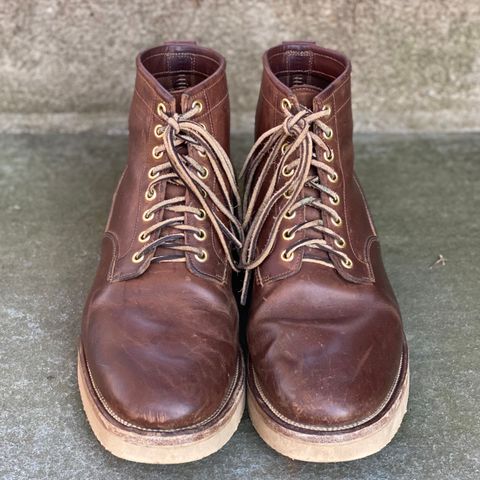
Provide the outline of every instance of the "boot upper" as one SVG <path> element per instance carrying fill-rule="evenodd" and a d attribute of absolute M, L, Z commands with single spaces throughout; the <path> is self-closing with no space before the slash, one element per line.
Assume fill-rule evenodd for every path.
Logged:
<path fill-rule="evenodd" d="M 214 417 L 226 402 L 238 375 L 239 356 L 238 339 L 238 313 L 231 285 L 232 268 L 236 268 L 231 251 L 240 242 L 238 226 L 233 225 L 238 197 L 232 166 L 227 157 L 229 150 L 229 105 L 224 59 L 218 53 L 189 42 L 166 43 L 141 53 L 136 61 L 137 73 L 129 120 L 129 144 L 128 161 L 115 193 L 102 244 L 100 264 L 84 312 L 81 340 L 90 377 L 97 394 L 104 406 L 116 419 L 129 426 L 150 430 L 176 430 L 196 427 Z"/>
<path fill-rule="evenodd" d="M 269 49 L 263 57 L 264 69 L 256 116 L 256 144 L 245 167 L 246 195 L 244 206 L 246 235 L 242 258 L 250 280 L 248 339 L 250 360 L 250 386 L 276 416 L 292 426 L 325 431 L 351 428 L 366 422 L 381 411 L 392 395 L 401 374 L 405 353 L 403 329 L 398 306 L 383 267 L 378 239 L 364 196 L 354 171 L 350 83 L 351 65 L 343 54 L 321 48 L 310 42 L 291 42 Z"/>

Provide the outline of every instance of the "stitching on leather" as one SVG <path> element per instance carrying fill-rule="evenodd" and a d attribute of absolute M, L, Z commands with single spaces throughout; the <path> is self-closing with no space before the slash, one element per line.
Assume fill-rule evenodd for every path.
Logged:
<path fill-rule="evenodd" d="M 309 75 L 316 74 L 327 77 L 329 77 L 331 80 L 339 77 L 319 70 L 313 69 L 307 70 L 307 71 Z M 273 74 L 278 77 L 283 74 L 301 73 L 305 73 L 306 70 L 300 69 L 290 70 L 292 69 L 289 69 L 285 70 L 281 70 Z"/>
<path fill-rule="evenodd" d="M 216 86 L 222 81 L 226 79 L 226 73 L 227 72 L 223 71 L 222 72 L 219 76 L 216 81 L 202 89 L 202 91 L 204 94 Z M 214 75 L 218 70 L 217 71 L 210 75 L 208 76 L 210 77 Z"/>
<path fill-rule="evenodd" d="M 303 93 L 319 93 L 321 92 L 317 89 L 316 89 L 313 87 L 301 86 L 303 87 L 295 87 L 293 91 L 294 91 L 294 93 L 300 92 Z"/>
<path fill-rule="evenodd" d="M 195 52 L 158 52 L 160 53 L 153 54 L 146 58 L 141 61 L 145 62 L 149 60 L 160 56 L 175 57 L 196 57 L 206 59 L 218 66 L 222 65 L 218 61 L 211 57 Z"/>
<path fill-rule="evenodd" d="M 189 69 L 191 70 L 182 70 L 183 73 L 188 74 L 197 74 L 203 76 L 205 79 L 209 77 L 209 75 L 204 73 L 205 72 L 198 71 L 194 69 Z M 160 72 L 152 73 L 152 76 L 156 78 L 156 79 L 161 78 L 162 78 L 164 73 L 167 74 L 173 73 L 171 72 L 165 71 L 167 72 Z"/>
<path fill-rule="evenodd" d="M 278 123 L 276 120 L 277 113 L 284 113 L 279 109 L 265 96 L 264 90 L 263 88 L 261 94 L 263 101 L 265 101 L 274 111 L 274 116 L 275 114 L 274 121 L 273 120 L 274 125 L 277 125 Z M 339 111 L 346 105 L 351 98 L 352 97 L 348 97 L 347 101 L 343 104 L 342 105 L 337 111 Z M 333 109 L 333 113 L 330 118 L 332 119 L 336 118 L 336 111 L 334 110 Z M 277 93 L 275 91 L 274 96 L 277 97 Z M 331 97 L 329 95 L 325 101 L 329 98 Z M 314 102 L 318 105 L 318 101 Z M 321 93 L 320 91 L 319 94 Z"/>
<path fill-rule="evenodd" d="M 125 258 L 131 250 L 135 240 L 135 233 L 137 232 L 141 207 L 143 203 L 142 198 L 144 198 L 140 195 L 141 187 L 141 179 L 138 184 L 137 193 L 137 205 L 136 209 L 135 222 L 133 226 L 133 233 L 131 236 L 129 244 L 125 251 L 123 255 L 118 257 L 118 260 L 121 260 Z M 142 179 L 145 175 L 145 172 L 147 168 L 145 165 L 142 172 Z M 120 254 L 120 250 L 118 253 Z"/>
<path fill-rule="evenodd" d="M 215 240 L 214 233 L 213 225 L 210 223 L 210 234 L 211 242 L 210 242 L 212 246 L 216 256 L 219 261 L 224 267 L 224 273 L 222 278 L 222 282 L 226 274 L 226 270 L 225 268 L 227 263 L 226 258 L 222 259 L 222 257 L 217 248 Z M 217 184 L 216 178 L 214 178 L 212 188 L 214 192 Z M 216 210 L 215 211 L 219 212 L 218 208 L 214 206 L 212 207 Z"/>
<path fill-rule="evenodd" d="M 257 267 L 259 271 L 259 274 L 262 279 L 262 283 L 266 284 L 277 280 L 287 278 L 297 273 L 301 270 L 302 264 L 304 257 L 304 246 L 297 256 L 296 254 L 295 262 L 292 269 L 288 269 L 281 273 L 273 275 L 269 275 L 263 276 L 261 272 L 262 266 Z M 306 217 L 306 206 L 303 206 L 302 209 L 303 219 L 307 218 Z M 305 237 L 306 231 L 301 231 L 302 239 L 306 238 Z"/>
<path fill-rule="evenodd" d="M 214 280 L 222 284 L 224 284 L 224 280 L 225 276 L 226 270 L 223 271 L 225 272 L 222 276 L 215 273 L 204 272 L 198 269 L 198 268 L 195 264 L 189 257 L 193 254 L 191 253 L 187 253 L 188 257 L 188 264 L 191 270 L 199 276 L 205 278 L 209 280 Z"/>
<path fill-rule="evenodd" d="M 369 256 L 367 255 L 368 243 L 371 238 L 375 238 L 375 230 L 372 228 L 374 235 L 370 235 L 364 245 L 363 251 L 363 255 L 364 259 L 360 258 L 357 254 L 353 247 L 350 249 L 357 260 L 366 266 L 369 272 L 369 277 L 374 277 L 370 262 L 367 258 Z M 369 219 L 370 227 L 372 227 L 371 221 L 366 202 L 365 198 L 360 188 L 359 188 L 366 212 Z M 358 188 L 359 184 L 354 174 L 352 178 Z M 350 234 L 347 229 L 348 238 L 351 246 L 352 245 L 351 240 Z M 346 206 L 344 206 L 344 213 L 346 216 Z"/>
<path fill-rule="evenodd" d="M 208 120 L 213 136 L 215 136 L 215 129 L 211 114 L 212 110 L 211 111 L 209 97 L 205 92 L 204 94 L 206 106 L 206 114 L 208 114 Z M 224 99 L 226 96 L 225 94 L 225 96 Z"/>
<path fill-rule="evenodd" d="M 375 236 L 370 236 L 367 241 L 365 245 L 365 250 L 364 254 L 367 261 L 367 266 L 369 273 L 371 281 L 375 281 L 375 277 L 371 264 L 370 251 L 371 247 L 375 242 L 379 244 L 378 238 Z"/>
<path fill-rule="evenodd" d="M 342 431 L 357 427 L 362 425 L 373 419 L 375 417 L 382 411 L 391 399 L 398 385 L 402 370 L 404 353 L 402 351 L 399 367 L 394 381 L 385 399 L 375 412 L 363 419 L 341 427 L 323 427 L 301 423 L 291 420 L 279 412 L 267 399 L 259 383 L 254 370 L 252 370 L 255 386 L 262 400 L 272 413 L 286 423 L 294 426 L 308 430 L 328 432 L 326 431 Z"/>
<path fill-rule="evenodd" d="M 311 81 L 313 70 L 313 55 L 310 55 L 309 58 L 308 72 L 307 79 L 307 83 L 311 83 Z"/>
<path fill-rule="evenodd" d="M 258 268 L 256 269 L 255 270 L 255 276 L 259 285 L 263 287 L 264 285 L 262 278 L 260 274 L 259 268 Z"/>
<path fill-rule="evenodd" d="M 213 278 L 224 284 L 227 273 L 227 267 L 225 264 L 224 268 L 223 275 L 211 274 L 199 271 L 195 266 L 194 268 L 191 261 L 190 264 L 197 274 L 203 275 L 209 278 Z M 133 273 L 121 274 L 114 277 L 117 280 L 124 280 L 136 277 L 145 271 L 149 264 L 147 259 L 143 264 L 145 268 L 139 268 Z M 198 117 L 201 119 L 208 113 L 209 114 L 221 105 L 228 97 L 228 91 L 221 100 L 220 100 L 203 115 Z M 139 218 L 139 208 L 141 200 L 140 189 L 140 182 L 139 184 L 139 188 L 137 193 L 139 200 L 135 222 L 134 232 L 136 232 Z M 149 113 L 154 115 L 154 111 L 152 110 L 147 102 L 135 87 L 135 92 L 146 107 Z M 125 258 L 125 257 L 131 249 L 136 236 L 133 235 L 129 246 L 125 254 L 120 257 L 119 260 Z M 153 119 L 152 115 L 150 115 L 149 119 L 148 130 L 150 132 Z M 226 74 L 223 74 L 219 80 L 214 85 L 224 78 Z M 147 167 L 145 165 L 143 173 L 144 174 Z M 149 84 L 147 84 L 151 88 Z M 152 252 L 151 256 L 153 256 Z"/>
<path fill-rule="evenodd" d="M 366 264 L 362 259 L 358 257 L 352 245 L 351 236 L 348 226 L 347 203 L 349 204 L 347 196 L 347 190 L 345 186 L 345 175 L 342 162 L 340 161 L 337 163 L 341 173 L 343 196 L 345 200 L 342 205 L 343 217 L 345 220 L 345 226 L 342 230 L 345 232 L 348 239 L 349 249 L 361 264 Z M 342 275 L 352 280 L 355 279 L 364 279 L 367 277 L 349 274 L 338 259 L 334 259 L 335 263 L 338 269 L 342 270 Z M 336 100 L 335 93 L 339 90 L 335 90 L 330 96 L 325 99 L 325 103 L 332 102 L 334 112 L 340 112 L 343 107 L 348 103 L 348 100 L 342 104 L 342 106 L 338 108 L 336 106 Z M 338 153 L 339 159 L 343 156 L 338 136 L 335 136 L 335 146 Z M 333 120 L 336 132 L 339 131 L 337 114 L 331 117 Z M 340 89 L 344 83 L 339 87 Z"/>
<path fill-rule="evenodd" d="M 345 201 L 343 206 L 345 222 L 347 224 L 345 229 L 344 229 L 346 233 L 348 238 L 348 242 L 350 246 L 349 250 L 352 252 L 356 260 L 362 264 L 368 267 L 368 263 L 362 258 L 359 257 L 359 256 L 353 247 L 352 237 L 351 236 L 350 230 L 351 229 L 347 228 L 348 224 L 347 207 L 347 201 Z M 344 189 L 344 198 L 347 199 L 347 192 L 345 188 Z"/>
<path fill-rule="evenodd" d="M 207 111 L 201 115 L 200 115 L 196 118 L 201 119 L 202 119 L 209 114 L 215 110 L 224 102 L 225 102 L 228 97 L 228 93 L 224 95 L 221 100 L 218 101 L 213 107 L 209 107 L 209 110 L 205 110 Z"/>
<path fill-rule="evenodd" d="M 191 65 L 192 63 L 191 68 L 194 70 L 196 70 L 196 57 L 197 59 L 196 55 L 194 55 L 191 60 Z M 208 78 L 209 75 L 207 74 L 205 74 L 205 78 Z"/>
<path fill-rule="evenodd" d="M 321 53 L 313 50 L 309 50 L 308 52 L 312 52 L 315 57 L 319 57 L 325 59 L 329 59 L 333 61 L 335 63 L 345 68 L 346 68 L 346 65 L 337 59 L 326 54 Z M 307 52 L 304 50 L 305 51 L 291 50 L 282 50 L 281 52 L 273 54 L 273 55 L 269 57 L 270 64 L 272 60 L 276 57 L 280 56 L 284 56 L 290 52 L 297 52 L 297 56 L 306 56 L 301 54 Z"/>
<path fill-rule="evenodd" d="M 238 358 L 235 375 L 231 384 L 220 406 L 207 418 L 197 423 L 190 426 L 173 429 L 158 429 L 139 426 L 125 420 L 113 411 L 97 387 L 93 379 L 91 371 L 85 357 L 84 359 L 90 381 L 95 392 L 102 405 L 109 414 L 117 421 L 123 425 L 132 428 L 144 431 L 163 433 L 180 432 L 200 427 L 208 423 L 216 417 L 223 409 L 230 399 L 234 390 L 237 385 L 237 381 L 239 377 L 241 357 Z"/>
<path fill-rule="evenodd" d="M 347 191 L 345 184 L 345 176 L 342 163 L 341 161 L 338 163 L 342 174 L 342 183 L 343 195 L 345 199 L 342 206 L 343 210 L 343 215 L 345 219 L 346 226 L 343 230 L 346 232 L 351 251 L 356 259 L 362 264 L 368 266 L 366 262 L 358 256 L 353 246 L 350 230 L 348 227 L 348 220 L 349 218 L 347 210 L 347 204 L 350 205 L 350 199 L 348 198 Z M 332 96 L 335 111 L 340 111 L 348 102 L 350 99 L 349 97 L 337 110 L 335 106 L 336 101 L 334 92 Z M 336 144 L 340 159 L 343 156 L 341 146 L 337 137 L 336 140 Z M 337 132 L 339 131 L 338 126 L 337 117 L 335 117 L 335 127 Z M 355 278 L 357 277 L 346 272 L 344 268 L 342 268 L 342 271 Z"/>
<path fill-rule="evenodd" d="M 150 80 L 148 79 L 143 71 L 139 69 L 137 69 L 137 74 L 139 77 L 147 87 L 153 94 L 155 96 L 159 95 L 150 83 Z M 138 91 L 136 85 L 134 90 L 143 100 L 143 98 Z M 145 102 L 147 106 L 149 106 L 147 102 L 143 101 Z"/>
<path fill-rule="evenodd" d="M 336 109 L 336 111 L 337 113 L 341 111 L 351 100 L 351 96 L 348 96 L 346 100 L 341 106 Z"/>
<path fill-rule="evenodd" d="M 109 268 L 107 275 L 107 279 L 110 283 L 113 280 L 114 276 L 114 271 L 117 258 L 118 251 L 117 248 L 117 241 L 116 237 L 113 233 L 113 232 L 108 231 L 104 233 L 104 238 L 108 238 L 112 242 L 113 250 L 112 259 L 111 257 Z"/>
<path fill-rule="evenodd" d="M 354 173 L 353 177 L 356 184 L 363 200 L 366 206 L 368 205 L 362 188 L 358 180 L 356 175 Z M 377 236 L 377 232 L 368 208 L 366 208 L 366 210 L 367 216 L 369 220 L 370 226 L 375 236 Z"/>
<path fill-rule="evenodd" d="M 200 269 L 190 257 L 191 261 L 191 265 L 195 270 L 196 272 L 200 273 L 209 277 L 213 277 L 221 281 L 222 284 L 224 284 L 226 280 L 227 269 L 226 266 L 226 261 L 222 261 L 222 259 L 217 250 L 215 243 L 214 236 L 214 232 L 212 224 L 210 222 L 209 231 L 211 240 L 210 244 L 212 245 L 215 255 L 219 261 L 223 266 L 223 274 L 219 275 L 215 273 L 213 275 Z M 213 134 L 215 134 L 215 130 L 213 124 L 211 112 L 217 107 L 228 97 L 228 93 L 211 109 L 209 102 L 209 97 L 206 93 L 207 89 L 205 89 L 201 95 L 205 102 L 206 106 L 206 111 L 204 115 L 198 117 L 200 118 L 207 117 L 209 124 Z M 216 180 L 215 178 L 212 187 L 215 192 Z M 218 83 L 216 81 L 214 85 Z"/>
<path fill-rule="evenodd" d="M 147 113 L 151 114 L 155 116 L 156 116 L 155 110 L 151 108 L 150 105 L 140 93 L 138 89 L 136 87 L 134 90 L 135 93 L 139 98 L 145 105 L 148 111 Z M 219 107 L 221 103 L 225 101 L 225 100 L 228 96 L 228 92 L 227 94 L 212 107 L 211 106 L 210 112 L 214 110 L 218 107 Z M 205 112 L 203 115 L 199 115 L 198 118 L 202 118 L 209 112 Z"/>
<path fill-rule="evenodd" d="M 112 197 L 112 205 L 111 205 L 106 225 L 104 232 L 105 232 L 109 231 L 110 223 L 112 218 L 114 207 L 113 209 L 113 205 L 116 199 L 119 190 L 128 168 L 128 164 L 123 170 Z"/>

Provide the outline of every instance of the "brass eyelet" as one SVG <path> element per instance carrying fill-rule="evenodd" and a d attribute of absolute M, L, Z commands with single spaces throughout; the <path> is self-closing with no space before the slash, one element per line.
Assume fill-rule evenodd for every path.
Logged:
<path fill-rule="evenodd" d="M 207 252 L 204 250 L 202 250 L 200 254 L 195 254 L 195 257 L 198 261 L 203 263 L 204 262 L 207 260 L 208 256 Z"/>
<path fill-rule="evenodd" d="M 144 254 L 138 256 L 138 252 L 136 252 L 132 257 L 132 262 L 135 263 L 139 263 L 143 261 L 145 257 Z"/>
<path fill-rule="evenodd" d="M 339 238 L 334 240 L 334 244 L 339 248 L 341 249 L 345 248 L 346 244 L 346 242 L 343 238 Z"/>
<path fill-rule="evenodd" d="M 199 124 L 203 129 L 207 130 L 207 128 L 205 124 L 206 123 L 199 123 Z"/>
<path fill-rule="evenodd" d="M 206 168 L 204 168 L 203 172 L 197 172 L 197 175 L 202 179 L 206 179 L 209 175 L 209 170 Z"/>
<path fill-rule="evenodd" d="M 292 233 L 290 229 L 285 229 L 282 234 L 283 239 L 287 240 L 287 241 L 291 240 L 295 237 L 295 233 Z"/>
<path fill-rule="evenodd" d="M 162 125 L 158 124 L 154 127 L 154 134 L 156 138 L 160 139 L 164 134 L 164 128 Z"/>
<path fill-rule="evenodd" d="M 205 210 L 201 209 L 199 209 L 199 214 L 194 214 L 195 217 L 199 220 L 204 220 L 206 218 L 206 214 Z"/>
<path fill-rule="evenodd" d="M 284 250 L 281 255 L 281 259 L 286 262 L 291 262 L 294 258 L 294 254 L 295 253 L 291 252 L 288 254 L 286 250 Z"/>
<path fill-rule="evenodd" d="M 145 243 L 146 242 L 150 239 L 151 235 L 149 234 L 145 235 L 145 232 L 141 232 L 138 237 L 139 242 L 141 243 Z"/>
<path fill-rule="evenodd" d="M 328 151 L 324 151 L 323 156 L 324 160 L 328 162 L 332 162 L 334 158 L 334 153 L 332 149 L 331 149 L 327 152 Z"/>
<path fill-rule="evenodd" d="M 153 180 L 154 179 L 158 178 L 160 176 L 160 172 L 155 172 L 155 167 L 153 167 L 149 170 L 148 175 L 148 177 Z"/>
<path fill-rule="evenodd" d="M 339 195 L 336 194 L 335 197 L 329 197 L 329 200 L 332 205 L 338 205 L 340 203 L 340 199 Z"/>
<path fill-rule="evenodd" d="M 350 269 L 353 267 L 353 263 L 350 258 L 345 259 L 347 260 L 342 259 L 341 262 L 341 263 L 345 268 Z"/>
<path fill-rule="evenodd" d="M 154 216 L 153 212 L 151 212 L 148 210 L 146 210 L 143 214 L 143 221 L 147 222 L 152 220 Z"/>
<path fill-rule="evenodd" d="M 333 224 L 337 226 L 341 226 L 342 224 L 343 223 L 341 218 L 339 217 L 337 218 L 332 218 L 332 220 Z"/>
<path fill-rule="evenodd" d="M 152 156 L 156 159 L 160 159 L 163 155 L 163 151 L 157 146 L 155 146 L 152 150 Z"/>
<path fill-rule="evenodd" d="M 201 101 L 197 100 L 195 100 L 192 104 L 192 109 L 197 108 L 198 108 L 198 112 L 196 113 L 200 113 L 203 109 L 203 103 Z"/>
<path fill-rule="evenodd" d="M 284 109 L 290 110 L 292 107 L 292 103 L 287 98 L 283 98 L 281 101 L 281 107 Z"/>
<path fill-rule="evenodd" d="M 288 220 L 293 219 L 296 215 L 296 211 L 292 212 L 287 212 L 284 214 L 284 218 Z"/>
<path fill-rule="evenodd" d="M 151 201 L 155 199 L 157 195 L 157 193 L 155 189 L 152 189 L 151 192 L 148 188 L 145 193 L 145 198 L 147 201 Z"/>
<path fill-rule="evenodd" d="M 293 195 L 293 192 L 288 190 L 283 194 L 286 199 L 290 199 Z"/>
<path fill-rule="evenodd" d="M 331 106 L 328 104 L 327 104 L 323 106 L 322 109 L 323 112 L 327 112 L 327 115 L 330 116 L 331 114 Z"/>
<path fill-rule="evenodd" d="M 202 157 L 206 157 L 207 155 L 206 151 L 205 150 L 201 151 L 203 150 L 198 150 L 197 148 L 197 151 L 198 155 Z"/>
<path fill-rule="evenodd" d="M 163 112 L 164 115 L 167 111 L 167 109 L 164 103 L 161 102 L 157 104 L 157 112 L 160 116 Z"/>
<path fill-rule="evenodd" d="M 282 144 L 281 149 L 281 153 L 284 154 L 285 154 L 289 146 L 289 144 L 290 143 L 286 142 Z"/>
<path fill-rule="evenodd" d="M 282 169 L 282 175 L 285 177 L 291 177 L 294 173 L 295 172 L 294 168 L 289 168 L 289 166 L 288 165 L 284 165 L 284 166 Z"/>
<path fill-rule="evenodd" d="M 323 131 L 322 133 L 324 138 L 328 140 L 332 139 L 333 137 L 333 131 L 330 127 L 327 131 Z"/>
<path fill-rule="evenodd" d="M 194 233 L 194 237 L 198 240 L 200 241 L 204 241 L 206 238 L 206 232 L 202 229 L 201 229 L 197 232 L 199 233 Z"/>
<path fill-rule="evenodd" d="M 327 176 L 328 180 L 332 183 L 336 183 L 338 181 L 338 177 L 339 178 L 337 173 L 333 172 L 333 174 L 328 174 Z"/>

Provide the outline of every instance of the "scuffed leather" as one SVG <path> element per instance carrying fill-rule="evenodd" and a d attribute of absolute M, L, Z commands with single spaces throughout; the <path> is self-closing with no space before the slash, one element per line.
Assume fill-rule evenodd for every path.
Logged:
<path fill-rule="evenodd" d="M 348 242 L 344 251 L 353 261 L 353 269 L 346 269 L 334 254 L 329 256 L 335 268 L 313 263 L 302 262 L 302 254 L 297 251 L 293 262 L 281 262 L 280 254 L 286 247 L 286 240 L 279 237 L 272 253 L 256 271 L 249 304 L 248 342 L 251 368 L 258 387 L 272 411 L 293 425 L 329 430 L 352 428 L 379 412 L 392 393 L 399 376 L 404 345 L 404 336 L 399 308 L 383 267 L 378 240 L 362 191 L 353 170 L 352 118 L 350 92 L 350 62 L 341 54 L 324 49 L 308 42 L 291 42 L 269 49 L 264 56 L 264 70 L 256 117 L 256 136 L 282 122 L 284 116 L 281 109 L 282 98 L 288 98 L 294 106 L 304 105 L 316 112 L 325 105 L 331 105 L 332 113 L 325 123 L 334 130 L 334 138 L 328 142 L 335 155 L 333 166 L 341 179 L 332 189 L 340 196 L 343 225 L 335 228 Z M 325 85 L 303 88 L 289 87 L 278 78 L 301 73 L 307 76 L 316 71 L 325 81 Z M 301 220 L 284 220 L 280 231 Z M 330 226 L 331 219 L 325 213 L 323 221 Z M 325 174 L 319 171 L 322 182 L 326 183 Z M 269 234 L 267 225 L 264 238 Z"/>
<path fill-rule="evenodd" d="M 150 263 L 151 254 L 143 263 L 133 263 L 130 258 L 139 247 L 138 236 L 143 227 L 141 217 L 147 206 L 144 194 L 148 183 L 147 171 L 156 163 L 151 154 L 158 141 L 153 131 L 158 118 L 156 111 L 158 102 L 164 102 L 169 112 L 186 111 L 199 98 L 205 107 L 195 120 L 203 123 L 228 153 L 229 146 L 229 106 L 224 59 L 218 53 L 189 42 L 168 43 L 141 53 L 137 59 L 137 76 L 129 120 L 129 149 L 128 162 L 115 193 L 102 245 L 100 264 L 84 312 L 81 341 L 90 375 L 99 397 L 123 423 L 137 428 L 168 431 L 197 427 L 214 417 L 227 399 L 236 378 L 239 358 L 238 329 L 238 312 L 231 285 L 231 272 L 213 231 L 208 228 L 208 238 L 201 244 L 209 253 L 208 261 L 201 263 L 188 253 L 187 263 Z M 178 93 L 171 93 L 169 74 L 176 71 L 186 72 L 194 85 Z M 201 164 L 204 160 L 193 151 L 188 151 Z M 158 189 L 158 199 L 164 198 L 165 189 Z M 209 228 L 208 220 L 203 220 L 202 227 Z M 187 204 L 195 201 L 187 195 Z M 197 240 L 189 238 L 190 245 Z M 190 224 L 200 220 L 192 218 Z"/>

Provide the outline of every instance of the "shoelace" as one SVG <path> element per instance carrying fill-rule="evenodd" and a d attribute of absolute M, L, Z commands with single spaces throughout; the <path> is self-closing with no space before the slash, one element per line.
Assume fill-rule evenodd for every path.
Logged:
<path fill-rule="evenodd" d="M 248 177 L 245 188 L 243 216 L 243 228 L 247 231 L 241 257 L 241 265 L 245 272 L 241 301 L 245 305 L 250 277 L 253 270 L 262 264 L 271 253 L 280 232 L 280 226 L 283 218 L 293 219 L 298 209 L 308 206 L 329 213 L 335 226 L 342 225 L 342 219 L 339 214 L 333 207 L 340 203 L 340 197 L 334 190 L 321 183 L 319 176 L 312 173 L 312 167 L 326 173 L 328 181 L 333 184 L 338 181 L 338 175 L 330 165 L 334 158 L 333 150 L 326 144 L 333 136 L 333 130 L 321 120 L 332 114 L 329 105 L 316 113 L 302 106 L 296 113 L 291 113 L 292 106 L 288 99 L 283 99 L 282 106 L 285 116 L 284 122 L 261 135 L 250 151 L 241 174 L 243 176 L 248 170 Z M 341 235 L 325 225 L 321 218 L 297 224 L 283 232 L 283 239 L 293 240 L 297 232 L 305 231 L 306 235 L 282 252 L 282 260 L 288 262 L 293 260 L 295 251 L 303 247 L 316 248 L 340 257 L 343 265 L 347 268 L 353 267 L 352 261 L 342 250 L 347 245 Z M 265 224 L 275 207 L 280 208 L 275 220 L 264 248 L 258 249 L 259 236 Z M 300 195 L 306 186 L 328 196 L 331 206 L 323 203 L 320 195 L 312 196 Z M 335 269 L 331 261 L 318 259 L 304 254 L 303 260 L 322 264 Z M 328 245 L 324 236 L 333 236 L 335 248 Z M 316 237 L 308 236 L 309 229 L 321 234 Z M 316 126 L 322 132 L 320 137 L 312 129 Z M 322 160 L 317 159 L 317 152 L 323 152 Z M 279 187 L 281 176 L 287 180 Z M 275 166 L 271 175 L 272 164 Z"/>
<path fill-rule="evenodd" d="M 186 261 L 185 254 L 189 252 L 193 253 L 198 261 L 207 261 L 207 251 L 185 243 L 185 232 L 192 232 L 198 240 L 205 240 L 207 234 L 205 230 L 186 223 L 185 214 L 190 213 L 202 221 L 209 219 L 232 269 L 239 271 L 235 260 L 232 256 L 231 244 L 238 249 L 242 247 L 243 231 L 236 212 L 241 202 L 232 165 L 228 156 L 216 139 L 206 130 L 205 126 L 192 120 L 204 107 L 197 100 L 187 113 L 167 115 L 165 105 L 161 102 L 156 109 L 162 122 L 155 126 L 154 132 L 156 137 L 164 140 L 152 150 L 153 157 L 158 160 L 165 158 L 165 161 L 154 166 L 147 172 L 150 182 L 145 193 L 146 200 L 153 203 L 157 196 L 156 186 L 163 182 L 185 187 L 197 200 L 202 208 L 186 205 L 186 199 L 184 195 L 167 198 L 149 207 L 143 214 L 143 221 L 147 224 L 153 221 L 157 212 L 163 209 L 175 215 L 148 226 L 139 234 L 139 242 L 146 244 L 132 256 L 132 262 L 137 263 L 143 261 L 145 255 L 160 247 L 174 251 L 170 254 L 156 256 L 151 261 Z M 200 156 L 208 159 L 208 167 L 203 166 L 188 154 L 188 146 L 193 147 Z M 210 175 L 215 175 L 215 183 L 219 188 L 221 197 L 210 188 L 204 180 Z M 223 214 L 227 221 L 222 221 L 215 212 L 214 208 Z M 158 238 L 151 240 L 157 231 Z"/>

